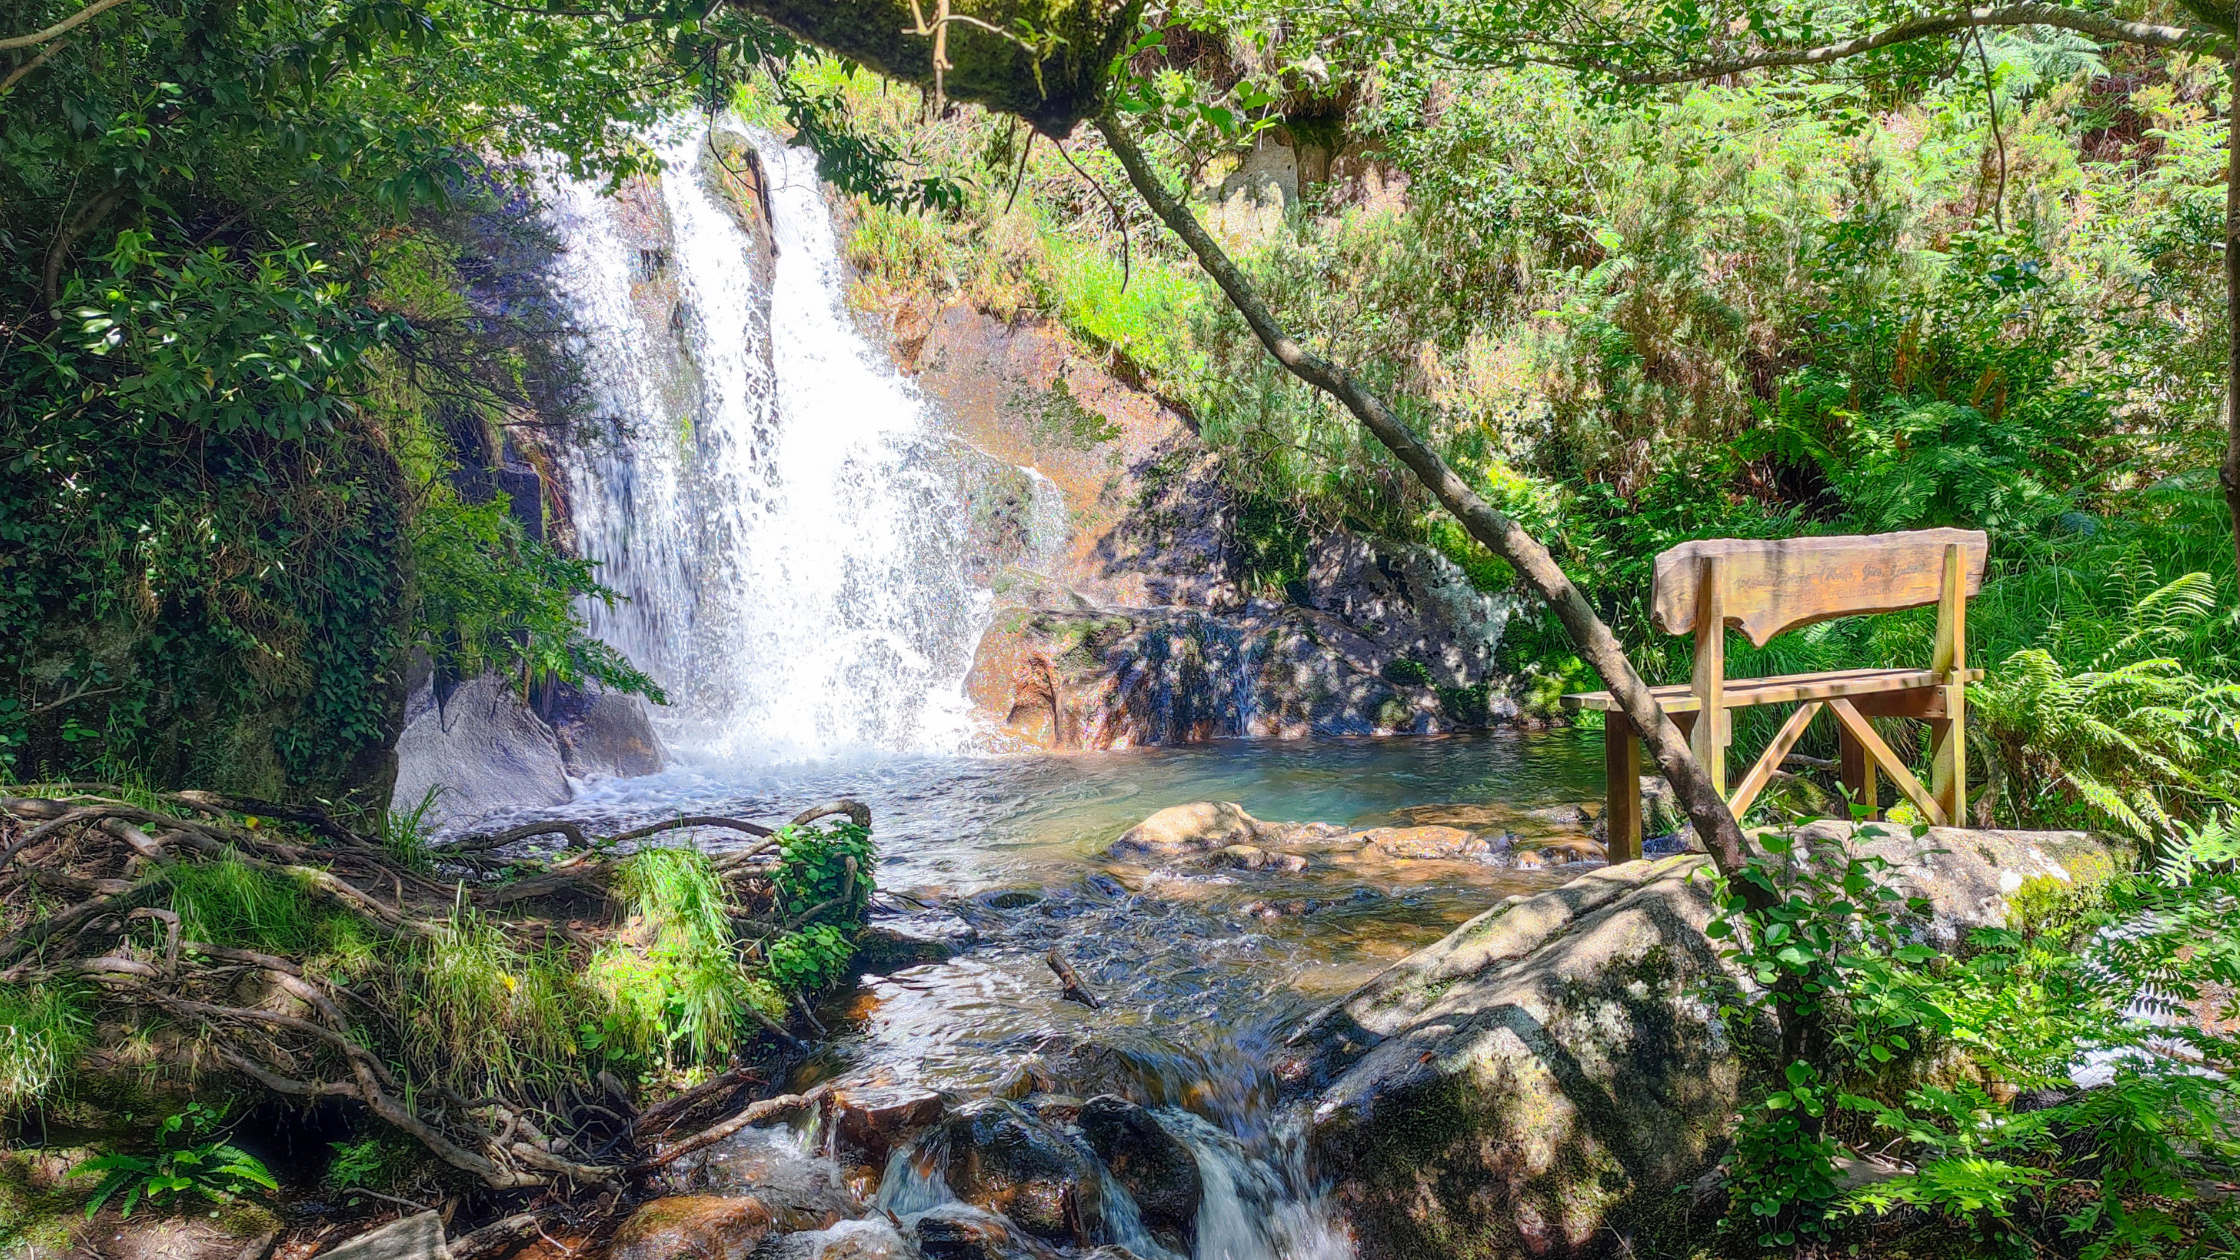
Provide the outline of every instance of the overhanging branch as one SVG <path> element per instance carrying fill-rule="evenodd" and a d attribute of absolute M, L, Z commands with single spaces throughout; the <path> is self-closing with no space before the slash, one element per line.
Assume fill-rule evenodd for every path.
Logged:
<path fill-rule="evenodd" d="M 2233 41 L 2230 28 L 2183 27 L 2128 21 L 2052 3 L 1979 7 L 1918 19 L 1847 40 L 1806 48 L 1770 49 L 1739 57 L 1695 60 L 1660 69 L 1614 74 L 1619 82 L 1640 86 L 1700 81 L 1755 69 L 1805 67 L 1825 65 L 1911 41 L 1982 27 L 2048 26 L 2079 32 L 2105 40 L 2172 50 L 2209 52 L 2229 49 Z"/>

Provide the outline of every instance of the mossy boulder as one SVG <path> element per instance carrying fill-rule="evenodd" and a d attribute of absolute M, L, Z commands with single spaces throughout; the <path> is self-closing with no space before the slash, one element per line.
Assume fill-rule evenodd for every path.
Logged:
<path fill-rule="evenodd" d="M 1544 894 L 1511 897 L 1311 1019 L 1294 1034 L 1296 1077 L 1321 1088 L 1309 1142 L 1316 1167 L 1350 1213 L 1363 1260 L 1441 1256 L 1536 1257 L 1618 1253 L 1620 1239 L 1719 1156 L 1748 1083 L 1746 1064 L 1766 1061 L 1717 1010 L 1750 986 L 1703 933 L 1713 914 L 1707 858 L 1687 855 L 1602 868 Z M 2120 851 L 2085 834 L 1931 830 L 1918 838 L 1905 828 L 1818 823 L 1809 832 L 1885 859 L 1891 884 L 1930 903 L 1917 933 L 1946 944 L 1974 927 L 2005 924 L 2008 898 L 2036 877 L 2078 882 L 2106 877 L 2129 859 Z"/>

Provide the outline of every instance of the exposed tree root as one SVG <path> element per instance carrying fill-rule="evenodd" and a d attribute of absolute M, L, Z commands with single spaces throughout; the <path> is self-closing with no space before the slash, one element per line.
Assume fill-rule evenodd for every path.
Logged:
<path fill-rule="evenodd" d="M 448 1165 L 494 1190 L 617 1187 L 754 1123 L 814 1104 L 822 1092 L 768 1099 L 655 1153 L 645 1146 L 699 1110 L 762 1078 L 740 1066 L 639 1114 L 621 1084 L 602 1074 L 597 1089 L 560 1099 L 466 1098 L 439 1080 L 416 1079 L 395 1051 L 405 1035 L 381 1004 L 288 956 L 183 937 L 180 915 L 164 905 L 179 871 L 189 864 L 228 862 L 289 883 L 388 938 L 448 939 L 468 912 L 531 949 L 588 952 L 602 945 L 602 930 L 531 912 L 538 902 L 597 902 L 616 919 L 613 891 L 627 844 L 698 827 L 744 833 L 757 841 L 711 863 L 740 906 L 761 906 L 747 926 L 781 931 L 786 925 L 770 893 L 777 830 L 746 819 L 686 816 L 608 836 L 593 836 L 580 822 L 545 821 L 477 837 L 434 852 L 435 871 L 419 870 L 321 810 L 195 791 L 157 796 L 158 809 L 135 804 L 111 784 L 48 784 L 59 796 L 0 796 L 0 909 L 17 927 L 0 941 L 0 981 L 32 985 L 70 980 L 89 986 L 109 1008 L 185 1032 L 198 1060 L 278 1097 L 353 1100 Z M 453 1254 L 468 1258 L 496 1253 L 541 1229 L 548 1212 L 513 1215 L 460 1239 Z M 486 874 L 498 849 L 555 834 L 568 842 L 564 857 L 505 857 L 498 877 Z M 838 813 L 868 827 L 870 812 L 859 802 L 839 799 L 801 812 L 794 825 Z M 783 1025 L 742 1003 L 767 1031 L 792 1047 L 800 1044 Z M 293 824 L 292 835 L 261 820 Z"/>

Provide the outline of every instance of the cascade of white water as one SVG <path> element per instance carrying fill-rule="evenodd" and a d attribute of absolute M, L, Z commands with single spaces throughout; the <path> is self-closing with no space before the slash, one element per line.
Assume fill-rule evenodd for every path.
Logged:
<path fill-rule="evenodd" d="M 663 684 L 673 703 L 654 717 L 673 754 L 691 764 L 767 764 L 856 753 L 961 750 L 968 713 L 961 686 L 987 608 L 966 577 L 965 510 L 942 463 L 949 455 L 915 390 L 857 330 L 843 304 L 845 270 L 812 155 L 754 135 L 768 178 L 778 257 L 766 296 L 753 263 L 754 242 L 709 180 L 707 130 L 696 127 L 664 138 L 658 203 L 674 247 L 665 259 L 633 246 L 621 226 L 625 208 L 586 185 L 555 179 L 547 203 L 565 247 L 555 273 L 583 332 L 579 349 L 614 437 L 585 448 L 568 471 L 578 543 L 626 602 L 588 608 L 592 629 Z M 647 299 L 648 286 L 673 286 L 674 302 Z"/>

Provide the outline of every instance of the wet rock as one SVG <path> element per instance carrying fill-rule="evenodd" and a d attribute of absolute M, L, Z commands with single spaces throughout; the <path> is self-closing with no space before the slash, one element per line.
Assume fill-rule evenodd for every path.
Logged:
<path fill-rule="evenodd" d="M 444 1227 L 437 1213 L 430 1211 L 403 1218 L 354 1237 L 324 1254 L 341 1260 L 449 1260 Z"/>
<path fill-rule="evenodd" d="M 1380 827 L 1358 833 L 1362 842 L 1373 846 L 1384 855 L 1398 859 L 1481 860 L 1490 855 L 1492 850 L 1488 842 L 1473 833 L 1456 827 L 1440 825 L 1423 825 L 1406 827 Z"/>
<path fill-rule="evenodd" d="M 940 1093 L 916 1085 L 867 1085 L 840 1089 L 831 1096 L 831 1121 L 839 1154 L 848 1161 L 883 1167 L 893 1152 L 940 1119 L 946 1106 Z"/>
<path fill-rule="evenodd" d="M 770 1239 L 754 1252 L 753 1260 L 916 1260 L 920 1253 L 916 1243 L 883 1217 L 874 1216 L 867 1219 L 844 1221 L 825 1229 L 796 1233 Z"/>
<path fill-rule="evenodd" d="M 1551 892 L 1507 899 L 1307 1022 L 1291 1040 L 1307 1060 L 1299 1080 L 1324 1083 L 1310 1131 L 1310 1153 L 1349 1212 L 1362 1260 L 1441 1255 L 1587 1255 L 1625 1225 L 1633 1205 L 1656 1202 L 1709 1167 L 1722 1148 L 1745 1086 L 1735 1028 L 1716 1017 L 1717 1004 L 1752 981 L 1732 971 L 1703 931 L 1713 912 L 1702 857 L 1685 856 L 1597 869 Z M 2083 880 L 2113 871 L 2124 858 L 2083 834 L 1933 830 L 1923 842 L 1894 827 L 1852 837 L 1850 851 L 1884 857 L 1892 885 L 1931 904 L 1920 931 L 1939 942 L 2004 919 L 2003 896 L 2034 875 Z M 1832 840 L 1852 836 L 1847 824 L 1817 824 L 1804 834 Z"/>
<path fill-rule="evenodd" d="M 650 722 L 645 702 L 631 695 L 599 689 L 595 685 L 580 687 L 557 681 L 542 691 L 537 712 L 551 727 L 567 772 L 579 780 L 597 776 L 632 777 L 656 773 L 666 765 L 666 753 Z"/>
<path fill-rule="evenodd" d="M 1021 1230 L 1003 1216 L 969 1204 L 944 1204 L 912 1217 L 909 1224 L 925 1260 L 1057 1260 L 1058 1252 Z"/>
<path fill-rule="evenodd" d="M 868 972 L 884 975 L 915 966 L 945 961 L 978 943 L 978 931 L 956 915 L 942 910 L 916 913 L 874 916 L 858 939 L 854 965 Z"/>
<path fill-rule="evenodd" d="M 694 1166 L 686 1183 L 695 1193 L 723 1197 L 750 1196 L 767 1208 L 779 1232 L 822 1229 L 865 1212 L 863 1202 L 840 1180 L 840 1168 L 832 1161 L 802 1154 L 785 1131 L 749 1129 L 709 1149 Z"/>
<path fill-rule="evenodd" d="M 1217 852 L 1211 860 L 1213 865 L 1224 868 L 1256 871 L 1261 870 L 1275 870 L 1295 873 L 1306 870 L 1310 864 L 1305 857 L 1297 854 L 1273 852 L 1252 845 L 1231 845 Z"/>
<path fill-rule="evenodd" d="M 607 1260 L 744 1260 L 777 1227 L 771 1212 L 758 1198 L 747 1196 L 687 1195 L 656 1199 L 640 1207 L 614 1235 Z"/>
<path fill-rule="evenodd" d="M 1063 1134 L 1014 1102 L 987 1098 L 954 1111 L 942 1126 L 948 1153 L 946 1180 L 952 1192 L 965 1202 L 1003 1215 L 1020 1229 L 1044 1239 L 1088 1246 L 1102 1227 L 1102 1195 L 1097 1171 L 1090 1157 Z"/>
<path fill-rule="evenodd" d="M 1199 802 L 1162 809 L 1128 830 L 1112 843 L 1108 852 L 1115 857 L 1133 856 L 1168 859 L 1216 851 L 1235 845 L 1248 845 L 1258 841 L 1262 824 L 1234 802 Z"/>
<path fill-rule="evenodd" d="M 1103 1095 L 1082 1104 L 1075 1119 L 1086 1140 L 1115 1180 L 1125 1187 L 1135 1200 L 1145 1223 L 1153 1229 L 1188 1237 L 1193 1230 L 1203 1188 L 1197 1160 L 1190 1147 L 1164 1129 L 1146 1109 L 1116 1096 Z"/>

